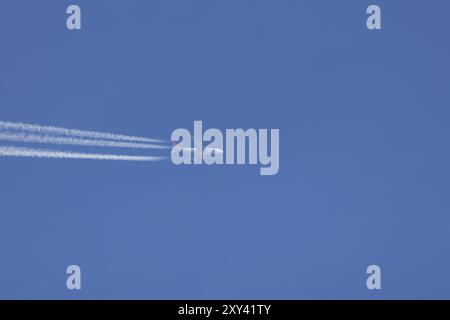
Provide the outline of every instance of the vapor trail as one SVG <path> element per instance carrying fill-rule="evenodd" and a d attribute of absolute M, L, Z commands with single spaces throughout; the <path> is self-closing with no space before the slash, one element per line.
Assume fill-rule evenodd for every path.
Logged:
<path fill-rule="evenodd" d="M 76 129 L 69 129 L 57 127 L 49 126 L 44 126 L 32 124 L 19 123 L 0 121 L 0 129 L 7 130 L 18 130 L 28 132 L 32 132 L 40 134 L 48 134 L 68 136 L 73 136 L 86 138 L 99 139 L 119 140 L 126 141 L 146 142 L 155 143 L 164 143 L 165 141 L 158 139 L 153 139 L 149 138 L 132 136 L 117 134 L 101 132 L 80 130 Z"/>
<path fill-rule="evenodd" d="M 169 149 L 172 147 L 158 144 L 154 144 L 130 142 L 122 141 L 100 140 L 76 138 L 71 137 L 51 136 L 46 135 L 32 134 L 20 132 L 15 133 L 8 132 L 4 133 L 0 132 L 0 140 L 17 142 L 38 143 L 50 144 L 67 145 L 92 146 L 97 147 L 109 147 L 128 148 L 151 149 Z"/>
<path fill-rule="evenodd" d="M 36 149 L 17 147 L 6 147 L 0 146 L 0 156 L 21 157 L 44 158 L 69 159 L 80 159 L 103 160 L 130 161 L 153 161 L 164 160 L 164 157 L 140 156 L 105 154 L 79 153 L 63 151 L 57 151 L 41 149 Z"/>

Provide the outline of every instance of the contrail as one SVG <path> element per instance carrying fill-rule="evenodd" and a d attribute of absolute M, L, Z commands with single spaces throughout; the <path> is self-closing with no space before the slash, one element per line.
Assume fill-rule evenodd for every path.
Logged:
<path fill-rule="evenodd" d="M 73 136 L 85 138 L 100 139 L 118 140 L 127 141 L 144 142 L 157 143 L 162 143 L 167 142 L 163 140 L 141 137 L 131 136 L 118 134 L 99 132 L 93 131 L 89 131 L 74 129 L 69 129 L 57 127 L 49 126 L 44 126 L 32 124 L 19 123 L 0 121 L 0 129 L 7 130 L 17 130 L 42 134 L 58 135 L 69 136 Z"/>
<path fill-rule="evenodd" d="M 8 147 L 0 146 L 0 156 L 21 157 L 44 158 L 69 159 L 80 159 L 103 160 L 130 161 L 140 161 L 144 162 L 149 161 L 157 161 L 167 159 L 164 157 L 142 156 L 121 155 L 107 154 L 78 153 L 63 151 L 57 151 L 41 149 L 35 149 L 19 147 Z"/>
<path fill-rule="evenodd" d="M 139 143 L 133 142 L 120 141 L 102 140 L 86 139 L 69 137 L 53 136 L 32 134 L 20 132 L 14 133 L 9 132 L 5 133 L 0 132 L 0 140 L 8 141 L 32 143 L 41 143 L 48 144 L 69 145 L 90 146 L 99 147 L 109 147 L 128 148 L 151 149 L 169 149 L 172 147 L 158 144 Z"/>

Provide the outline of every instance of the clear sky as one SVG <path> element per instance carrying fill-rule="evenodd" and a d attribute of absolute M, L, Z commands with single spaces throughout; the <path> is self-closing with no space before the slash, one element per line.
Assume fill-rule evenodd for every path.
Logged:
<path fill-rule="evenodd" d="M 147 163 L 17 158 L 0 158 L 0 298 L 64 298 L 187 299 L 245 298 L 262 299 L 341 298 L 450 298 L 450 154 L 449 150 L 450 62 L 449 24 L 450 2 L 442 0 L 352 1 L 229 0 L 109 1 L 3 0 L 0 5 L 0 120 L 33 123 L 169 139 L 174 128 L 193 128 L 193 120 L 202 120 L 205 128 L 280 128 L 280 172 L 275 176 L 261 176 L 257 166 L 175 166 L 169 161 Z M 374 2 L 382 7 L 382 31 L 366 30 L 366 7 Z M 82 8 L 82 31 L 66 30 L 66 7 L 74 2 Z M 82 291 L 67 291 L 65 268 L 72 263 L 82 268 Z M 369 291 L 366 287 L 366 268 L 373 263 L 382 267 L 382 291 Z"/>

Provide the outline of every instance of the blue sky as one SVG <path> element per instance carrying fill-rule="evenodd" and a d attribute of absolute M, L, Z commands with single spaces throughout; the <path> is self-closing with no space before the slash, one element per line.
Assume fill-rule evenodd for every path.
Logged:
<path fill-rule="evenodd" d="M 0 298 L 240 299 L 381 298 L 450 298 L 450 155 L 449 151 L 450 55 L 448 15 L 450 4 L 446 1 L 300 1 L 208 1 L 204 0 L 136 1 L 56 1 L 4 0 L 0 6 L 0 120 L 42 124 L 168 139 L 175 128 L 193 129 L 193 120 L 202 120 L 205 128 L 280 128 L 280 172 L 275 176 L 260 176 L 258 166 L 175 166 L 169 161 L 147 163 L 11 158 L 0 158 Z M 82 31 L 68 31 L 65 25 L 66 7 L 74 2 L 82 8 Z M 366 6 L 375 3 L 381 6 L 383 30 L 374 32 L 366 30 Z M 82 268 L 82 291 L 67 291 L 65 268 L 72 263 Z M 377 263 L 382 269 L 382 291 L 369 291 L 366 287 L 366 266 Z"/>

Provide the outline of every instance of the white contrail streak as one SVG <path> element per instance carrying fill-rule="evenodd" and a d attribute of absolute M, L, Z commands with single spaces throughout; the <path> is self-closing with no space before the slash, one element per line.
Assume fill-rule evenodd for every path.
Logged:
<path fill-rule="evenodd" d="M 87 139 L 57 136 L 39 135 L 20 132 L 8 132 L 4 133 L 0 132 L 0 140 L 17 142 L 36 143 L 67 145 L 92 146 L 95 147 L 109 147 L 128 148 L 151 149 L 170 149 L 171 147 L 158 144 L 139 143 L 133 142 L 119 141 L 103 140 Z"/>
<path fill-rule="evenodd" d="M 67 136 L 73 136 L 85 138 L 100 139 L 118 140 L 127 141 L 146 142 L 155 143 L 164 143 L 165 141 L 158 139 L 154 139 L 142 137 L 138 137 L 118 134 L 99 132 L 74 129 L 69 129 L 57 127 L 49 126 L 44 126 L 32 124 L 18 123 L 4 121 L 0 121 L 0 129 L 7 130 L 16 130 L 28 132 L 32 132 L 40 134 L 60 135 Z"/>
<path fill-rule="evenodd" d="M 0 156 L 19 157 L 45 158 L 68 159 L 80 159 L 103 160 L 130 161 L 153 161 L 164 160 L 166 157 L 140 156 L 123 155 L 105 154 L 79 153 L 63 151 L 57 151 L 41 149 L 36 149 L 17 147 L 8 147 L 0 146 Z"/>

